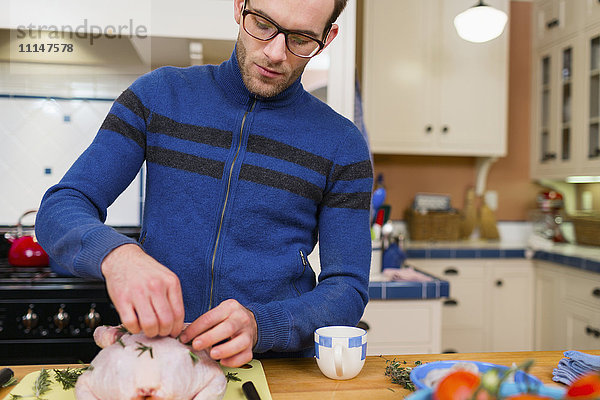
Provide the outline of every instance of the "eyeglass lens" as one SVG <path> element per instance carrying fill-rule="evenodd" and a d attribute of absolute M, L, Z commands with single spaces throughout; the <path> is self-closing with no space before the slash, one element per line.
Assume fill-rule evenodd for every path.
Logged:
<path fill-rule="evenodd" d="M 247 13 L 244 17 L 244 28 L 249 34 L 257 39 L 265 41 L 274 38 L 280 31 L 280 29 L 267 19 L 252 13 Z M 286 33 L 286 43 L 289 50 L 296 55 L 303 57 L 309 57 L 315 54 L 319 48 L 319 44 L 316 40 L 304 35 L 295 33 Z"/>

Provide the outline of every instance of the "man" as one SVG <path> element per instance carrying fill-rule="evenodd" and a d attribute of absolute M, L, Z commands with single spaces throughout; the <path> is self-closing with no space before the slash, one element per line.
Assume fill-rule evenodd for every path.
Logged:
<path fill-rule="evenodd" d="M 330 44 L 339 31 L 334 22 L 345 4 L 343 0 L 235 0 L 234 15 L 240 29 L 233 57 L 221 65 L 184 68 L 163 67 L 139 78 L 117 99 L 94 141 L 59 182 L 43 198 L 36 222 L 36 236 L 53 259 L 77 275 L 104 278 L 123 325 L 133 333 L 143 331 L 147 336 L 170 335 L 191 343 L 195 349 L 209 349 L 210 356 L 226 366 L 241 366 L 256 354 L 303 356 L 312 355 L 312 333 L 322 325 L 356 325 L 368 300 L 367 290 L 370 259 L 369 211 L 372 171 L 366 143 L 353 124 L 304 91 L 299 79 L 309 59 Z M 103 224 L 108 206 L 127 187 L 145 160 L 147 171 L 145 206 L 139 244 Z M 306 257 L 314 247 L 318 236 L 322 269 L 318 286 Z M 184 331 L 184 321 L 192 322 Z"/>

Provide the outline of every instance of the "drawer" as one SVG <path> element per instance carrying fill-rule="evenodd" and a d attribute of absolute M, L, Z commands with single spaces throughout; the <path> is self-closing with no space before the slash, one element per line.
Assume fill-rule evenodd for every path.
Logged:
<path fill-rule="evenodd" d="M 578 274 L 574 275 L 569 274 L 566 278 L 565 285 L 565 292 L 566 298 L 572 300 L 583 303 L 592 307 L 600 307 L 600 274 L 596 279 L 596 276 L 584 277 Z"/>
<path fill-rule="evenodd" d="M 463 278 L 454 280 L 450 284 L 450 298 L 442 300 L 442 327 L 467 328 L 467 327 L 476 328 L 482 327 L 484 322 L 484 303 L 485 297 L 483 281 Z"/>
<path fill-rule="evenodd" d="M 368 344 L 392 344 L 401 345 L 430 343 L 438 339 L 441 331 L 441 325 L 439 321 L 441 317 L 439 300 L 414 301 L 404 300 L 376 300 L 368 302 L 361 321 L 368 325 Z"/>
<path fill-rule="evenodd" d="M 416 267 L 439 278 L 453 283 L 455 279 L 470 278 L 474 278 L 483 279 L 485 272 L 486 261 L 478 260 L 471 260 L 457 259 L 455 260 L 425 260 L 427 261 L 417 260 L 410 263 Z"/>

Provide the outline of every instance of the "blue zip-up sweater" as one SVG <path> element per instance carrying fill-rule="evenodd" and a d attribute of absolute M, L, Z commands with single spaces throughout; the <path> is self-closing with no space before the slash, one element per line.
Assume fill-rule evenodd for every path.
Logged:
<path fill-rule="evenodd" d="M 354 125 L 304 90 L 299 80 L 274 98 L 259 98 L 248 91 L 243 82 L 235 54 L 220 66 L 162 67 L 139 78 L 117 98 L 90 147 L 77 160 L 59 183 L 48 190 L 43 199 L 35 222 L 37 238 L 52 259 L 78 276 L 102 278 L 101 260 L 118 245 L 135 242 L 104 224 L 107 208 L 129 184 L 146 161 L 146 195 L 139 245 L 150 255 L 177 274 L 181 282 L 187 323 L 223 301 L 233 297 L 255 314 L 259 337 L 254 352 L 297 352 L 312 346 L 313 330 L 323 325 L 356 325 L 367 302 L 370 259 L 369 209 L 373 173 L 366 143 Z M 306 258 L 319 238 L 321 270 L 317 284 Z"/>

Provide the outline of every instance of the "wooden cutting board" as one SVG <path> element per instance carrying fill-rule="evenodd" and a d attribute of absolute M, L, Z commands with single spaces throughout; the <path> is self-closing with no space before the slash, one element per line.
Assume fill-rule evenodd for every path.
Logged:
<path fill-rule="evenodd" d="M 234 368 L 222 367 L 224 373 L 234 373 L 242 381 L 235 381 L 231 380 L 228 382 L 224 400 L 244 400 L 246 399 L 242 390 L 242 384 L 248 381 L 253 382 L 262 400 L 272 400 L 262 365 L 259 360 L 254 360 L 240 368 Z M 76 400 L 73 389 L 64 390 L 59 383 L 55 382 L 53 371 L 49 371 L 52 379 L 51 389 L 41 397 L 47 400 Z M 11 390 L 10 394 L 5 397 L 4 400 L 11 400 L 11 394 L 18 395 L 29 396 L 33 394 L 32 388 L 34 383 L 38 376 L 40 371 L 36 371 L 27 375 Z"/>

